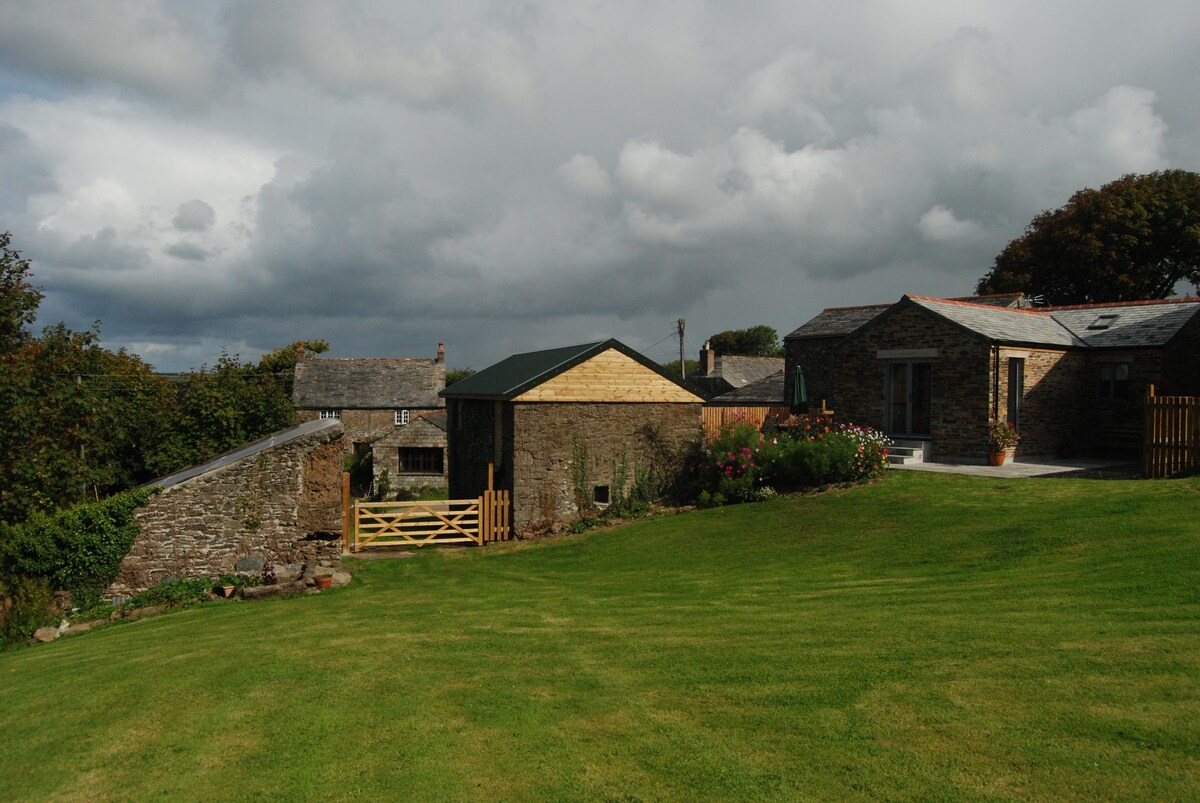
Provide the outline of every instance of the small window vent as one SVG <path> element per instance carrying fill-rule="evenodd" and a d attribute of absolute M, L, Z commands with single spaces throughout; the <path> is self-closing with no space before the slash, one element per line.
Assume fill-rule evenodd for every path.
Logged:
<path fill-rule="evenodd" d="M 1118 313 L 1109 313 L 1099 315 L 1096 320 L 1091 323 L 1088 327 L 1089 330 L 1104 330 L 1109 329 L 1111 325 L 1118 317 Z"/>

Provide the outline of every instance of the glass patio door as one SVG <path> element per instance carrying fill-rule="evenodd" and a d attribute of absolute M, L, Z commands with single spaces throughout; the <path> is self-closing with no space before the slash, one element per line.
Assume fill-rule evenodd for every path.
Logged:
<path fill-rule="evenodd" d="M 927 362 L 894 362 L 887 366 L 887 422 L 888 434 L 896 436 L 928 437 L 931 433 L 931 364 Z"/>

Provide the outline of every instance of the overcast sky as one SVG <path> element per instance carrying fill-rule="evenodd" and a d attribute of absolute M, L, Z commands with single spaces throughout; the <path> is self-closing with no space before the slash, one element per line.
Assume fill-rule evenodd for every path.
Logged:
<path fill-rule="evenodd" d="M 46 293 L 40 322 L 86 328 L 99 318 L 106 346 L 125 346 L 167 372 L 211 363 L 224 347 L 248 359 L 296 339 L 326 338 L 334 356 L 430 357 L 444 340 L 450 366 L 482 368 L 514 352 L 615 337 L 663 362 L 678 354 L 673 321 L 685 317 L 688 356 L 713 332 L 765 323 L 785 334 L 825 307 L 894 301 L 906 292 L 938 296 L 967 295 L 1001 248 L 1038 212 L 1128 172 L 1200 168 L 1200 15 L 1194 2 L 1003 1 L 687 2 L 203 2 L 65 0 L 0 4 L 0 229 L 10 229 Z"/>

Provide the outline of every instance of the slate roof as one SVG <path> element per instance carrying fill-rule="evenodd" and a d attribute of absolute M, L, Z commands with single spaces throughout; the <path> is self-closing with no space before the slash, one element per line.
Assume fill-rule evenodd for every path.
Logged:
<path fill-rule="evenodd" d="M 894 305 L 890 303 L 862 306 L 826 308 L 816 316 L 786 336 L 784 340 L 792 340 L 844 336 L 849 334 L 866 324 Z M 945 300 L 967 302 L 991 307 L 1010 308 L 1019 308 L 1028 303 L 1023 293 L 1003 293 L 989 295 L 961 297 Z"/>
<path fill-rule="evenodd" d="M 784 340 L 833 337 L 847 335 L 860 328 L 891 307 L 891 303 L 865 306 L 830 308 L 824 309 L 816 316 L 786 336 Z"/>
<path fill-rule="evenodd" d="M 615 339 L 513 355 L 454 384 L 440 393 L 445 398 L 465 397 L 510 400 L 564 372 L 611 348 L 618 351 L 674 383 L 695 392 L 670 375 L 660 365 Z"/>
<path fill-rule="evenodd" d="M 767 406 L 782 407 L 786 406 L 784 372 L 781 370 L 768 376 L 740 387 L 716 397 L 709 401 L 710 405 L 729 406 Z"/>
<path fill-rule="evenodd" d="M 1084 346 L 1084 342 L 1060 324 L 1048 313 L 1039 311 L 1004 308 L 987 305 L 918 296 L 906 295 L 904 298 L 947 319 L 996 342 L 1045 345 L 1063 347 Z"/>
<path fill-rule="evenodd" d="M 763 378 L 783 369 L 785 360 L 781 357 L 757 357 L 729 355 L 731 356 L 717 356 L 715 374 L 726 380 L 733 388 L 739 388 Z"/>
<path fill-rule="evenodd" d="M 392 409 L 441 407 L 445 404 L 438 394 L 444 388 L 445 366 L 434 359 L 312 358 L 297 362 L 293 392 L 293 403 L 301 409 Z"/>
<path fill-rule="evenodd" d="M 1164 345 L 1200 311 L 1200 297 L 1155 300 L 1096 305 L 1045 308 L 1053 318 L 1092 348 L 1121 348 L 1154 347 Z M 1117 316 L 1109 319 L 1107 329 L 1088 329 L 1103 314 Z"/>

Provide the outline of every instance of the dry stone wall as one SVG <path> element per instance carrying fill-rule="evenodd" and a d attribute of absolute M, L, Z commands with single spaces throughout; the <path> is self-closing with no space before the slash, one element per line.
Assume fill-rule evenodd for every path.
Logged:
<path fill-rule="evenodd" d="M 233 572 L 240 559 L 255 558 L 277 565 L 341 561 L 341 478 L 344 432 L 340 426 L 333 426 L 287 441 L 169 487 L 136 512 L 136 520 L 141 529 L 108 594 L 125 595 L 143 590 L 169 578 L 212 577 Z"/>
<path fill-rule="evenodd" d="M 614 465 L 624 456 L 628 466 L 628 478 L 632 480 L 635 465 L 653 465 L 668 471 L 676 470 L 683 454 L 700 441 L 702 429 L 701 405 L 680 403 L 542 403 L 513 405 L 512 461 L 514 482 L 512 500 L 513 527 L 519 535 L 532 527 L 573 520 L 578 517 L 573 484 L 574 457 L 578 449 L 587 454 L 586 474 L 589 486 L 612 486 Z"/>

